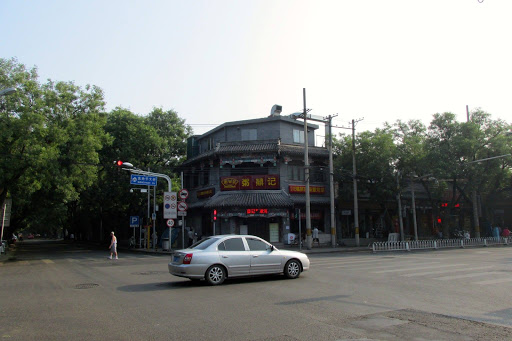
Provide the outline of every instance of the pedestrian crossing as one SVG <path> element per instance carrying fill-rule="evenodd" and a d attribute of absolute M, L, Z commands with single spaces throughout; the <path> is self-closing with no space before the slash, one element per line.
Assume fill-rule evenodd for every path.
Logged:
<path fill-rule="evenodd" d="M 509 257 L 507 253 L 495 252 L 487 252 L 486 254 L 478 253 L 460 256 L 456 255 L 441 256 L 428 254 L 411 256 L 407 255 L 401 255 L 385 257 L 365 254 L 366 255 L 346 256 L 342 255 L 336 256 L 328 256 L 310 257 L 311 262 L 310 271 L 329 272 L 335 271 L 348 275 L 352 273 L 359 276 L 366 276 L 375 277 L 390 276 L 394 278 L 414 278 L 445 282 L 453 282 L 462 281 L 466 284 L 480 286 L 498 285 L 512 282 L 512 268 L 509 264 L 496 262 L 500 257 Z"/>
<path fill-rule="evenodd" d="M 108 259 L 108 257 L 102 254 L 101 256 L 92 255 L 87 257 L 72 257 L 68 258 L 64 257 L 56 257 L 51 259 L 47 258 L 29 259 L 17 259 L 10 261 L 0 262 L 0 267 L 17 266 L 53 265 L 63 262 L 78 264 L 80 263 L 89 264 L 121 264 L 151 258 L 157 259 L 165 264 L 167 263 L 168 259 L 160 256 L 146 255 L 130 254 L 122 255 L 118 260 L 112 259 Z"/>

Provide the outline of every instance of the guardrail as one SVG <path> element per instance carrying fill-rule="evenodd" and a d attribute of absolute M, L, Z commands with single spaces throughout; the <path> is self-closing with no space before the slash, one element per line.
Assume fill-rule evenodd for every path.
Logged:
<path fill-rule="evenodd" d="M 512 242 L 511 238 L 495 237 L 491 237 L 487 238 L 452 239 L 423 240 L 411 241 L 400 241 L 374 242 L 372 245 L 372 249 L 374 253 L 381 251 L 407 251 L 423 249 L 457 248 L 497 245 L 507 245 Z"/>

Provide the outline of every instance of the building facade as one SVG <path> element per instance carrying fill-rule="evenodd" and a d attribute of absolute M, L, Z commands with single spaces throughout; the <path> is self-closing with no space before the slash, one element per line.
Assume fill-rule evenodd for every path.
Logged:
<path fill-rule="evenodd" d="M 201 236 L 232 233 L 257 235 L 273 243 L 289 243 L 289 233 L 299 234 L 299 224 L 304 234 L 306 229 L 305 217 L 304 140 L 304 123 L 278 114 L 273 114 L 265 118 L 224 123 L 202 135 L 189 137 L 187 148 L 187 160 L 181 166 L 184 176 L 184 186 L 189 192 L 186 226 L 191 227 Z M 326 233 L 330 233 L 329 220 L 329 199 L 328 150 L 324 147 L 315 147 L 315 131 L 319 126 L 309 123 L 307 135 L 309 148 L 310 180 L 311 225 Z M 302 212 L 299 219 L 294 213 L 297 208 Z"/>

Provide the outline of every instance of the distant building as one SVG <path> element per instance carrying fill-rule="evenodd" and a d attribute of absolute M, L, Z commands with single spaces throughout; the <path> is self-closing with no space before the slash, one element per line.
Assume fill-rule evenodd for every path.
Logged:
<path fill-rule="evenodd" d="M 273 110 L 270 117 L 224 123 L 202 135 L 190 137 L 187 144 L 187 160 L 181 166 L 184 176 L 184 186 L 189 192 L 186 224 L 193 227 L 201 236 L 217 234 L 251 234 L 259 236 L 273 243 L 286 243 L 289 233 L 299 233 L 299 220 L 294 218 L 294 208 L 301 208 L 302 232 L 306 230 L 305 217 L 304 144 L 304 123 L 279 114 L 280 110 Z M 329 201 L 328 150 L 324 147 L 315 147 L 315 131 L 319 126 L 308 123 L 308 138 L 310 170 L 311 226 L 330 234 L 329 219 Z"/>

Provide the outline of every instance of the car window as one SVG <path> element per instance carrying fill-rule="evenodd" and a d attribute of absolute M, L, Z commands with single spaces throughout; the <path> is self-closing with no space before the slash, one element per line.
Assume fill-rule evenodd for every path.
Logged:
<path fill-rule="evenodd" d="M 245 247 L 243 243 L 242 238 L 231 238 L 224 241 L 225 250 L 228 251 L 245 251 Z"/>
<path fill-rule="evenodd" d="M 192 249 L 196 249 L 203 250 L 207 248 L 218 240 L 220 238 L 207 238 L 199 241 L 190 247 Z"/>
<path fill-rule="evenodd" d="M 258 239 L 248 238 L 246 238 L 248 244 L 251 251 L 263 251 L 268 249 L 269 247 L 270 246 L 266 243 Z"/>
<path fill-rule="evenodd" d="M 219 243 L 217 247 L 218 249 L 218 251 L 225 251 L 226 249 L 224 242 L 220 242 L 222 243 Z"/>

